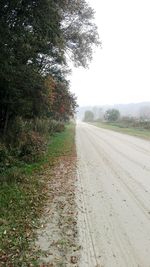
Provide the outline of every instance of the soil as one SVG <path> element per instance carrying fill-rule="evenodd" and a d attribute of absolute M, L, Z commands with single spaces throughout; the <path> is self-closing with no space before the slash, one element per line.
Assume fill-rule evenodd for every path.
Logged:
<path fill-rule="evenodd" d="M 71 156 L 65 157 L 58 158 L 57 164 L 55 166 L 52 170 L 47 169 L 45 175 L 49 175 L 50 177 L 48 184 L 48 201 L 45 207 L 41 221 L 41 228 L 37 232 L 37 237 L 36 246 L 40 251 L 40 255 L 39 262 L 40 266 L 47 266 L 60 267 L 66 266 L 70 267 L 72 266 L 77 267 L 79 258 L 80 250 L 78 243 L 77 218 L 77 210 L 75 200 L 75 191 L 77 175 L 76 174 L 76 156 Z"/>

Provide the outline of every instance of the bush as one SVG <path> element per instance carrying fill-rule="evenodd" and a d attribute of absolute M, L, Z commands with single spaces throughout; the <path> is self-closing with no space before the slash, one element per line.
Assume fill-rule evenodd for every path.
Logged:
<path fill-rule="evenodd" d="M 49 123 L 49 134 L 51 135 L 55 133 L 56 132 L 60 132 L 64 131 L 65 127 L 63 122 L 54 120 L 50 120 Z"/>
<path fill-rule="evenodd" d="M 37 118 L 34 120 L 32 120 L 32 125 L 31 129 L 36 132 L 37 132 L 42 136 L 48 137 L 47 136 L 49 132 L 49 119 Z"/>
<path fill-rule="evenodd" d="M 18 146 L 18 144 L 20 137 L 21 133 L 25 131 L 27 132 L 28 131 L 32 128 L 31 127 L 30 123 L 24 120 L 20 117 L 16 117 L 16 119 L 11 121 L 9 124 L 4 140 L 7 146 L 7 147 L 11 148 L 12 146 L 13 148 Z"/>
<path fill-rule="evenodd" d="M 19 142 L 20 142 L 19 149 L 19 155 L 24 161 L 29 162 L 33 162 L 39 159 L 44 155 L 46 151 L 47 143 L 45 139 L 39 133 L 34 131 L 31 131 L 27 133 L 23 133 L 21 134 Z"/>
<path fill-rule="evenodd" d="M 64 123 L 60 121 L 51 120 L 47 118 L 39 118 L 27 120 L 23 119 L 20 117 L 16 117 L 16 119 L 12 121 L 9 125 L 3 144 L 0 144 L 0 170 L 1 172 L 9 167 L 12 160 L 15 161 L 20 158 L 26 162 L 33 162 L 41 158 L 45 154 L 47 146 L 47 140 L 49 140 L 49 136 L 56 132 L 60 132 L 64 130 Z"/>
<path fill-rule="evenodd" d="M 11 144 L 13 146 L 18 146 L 20 137 L 23 133 L 27 133 L 31 131 L 37 132 L 42 136 L 47 136 L 48 134 L 48 128 L 49 120 L 47 119 L 43 119 L 39 118 L 27 120 L 23 119 L 20 117 L 16 117 L 16 119 L 11 122 L 8 128 L 7 133 L 5 140 L 7 144 Z"/>

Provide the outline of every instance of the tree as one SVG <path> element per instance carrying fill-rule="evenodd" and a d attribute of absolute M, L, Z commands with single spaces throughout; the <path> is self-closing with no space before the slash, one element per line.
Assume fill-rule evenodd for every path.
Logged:
<path fill-rule="evenodd" d="M 85 0 L 78 0 L 80 1 L 75 0 L 71 1 L 65 0 L 61 1 L 63 6 L 63 10 L 62 13 L 63 17 L 62 26 L 63 34 L 66 46 L 66 51 L 75 64 L 75 65 L 80 66 L 86 67 L 88 64 L 88 60 L 89 62 L 92 58 L 92 46 L 93 44 L 98 45 L 100 44 L 96 26 L 93 21 L 94 17 L 94 12 L 91 7 L 90 8 Z"/>
<path fill-rule="evenodd" d="M 120 114 L 119 110 L 115 109 L 108 109 L 105 113 L 104 118 L 108 121 L 112 122 L 113 121 L 117 121 L 119 119 L 120 115 Z"/>
<path fill-rule="evenodd" d="M 69 83 L 66 81 L 55 81 L 55 84 L 54 84 L 52 89 L 51 84 L 50 82 L 49 86 L 52 91 L 50 95 L 53 97 L 50 97 L 51 105 L 49 105 L 49 111 L 47 115 L 49 117 L 56 120 L 65 121 L 69 120 L 70 117 L 73 117 L 74 114 L 77 106 L 76 99 L 76 98 L 69 90 Z M 49 77 L 48 80 L 50 79 Z"/>
<path fill-rule="evenodd" d="M 1 0 L 0 3 L 0 89 L 0 134 L 5 133 L 7 129 L 7 125 L 19 115 L 26 118 L 40 116 L 45 116 L 47 108 L 45 105 L 45 98 L 47 94 L 45 83 L 45 78 L 48 74 L 55 80 L 58 86 L 62 87 L 62 83 L 66 85 L 66 80 L 64 74 L 66 71 L 68 57 L 72 59 L 75 65 L 86 67 L 92 56 L 92 45 L 99 45 L 97 30 L 93 21 L 94 15 L 93 11 L 84 0 L 74 0 L 70 1 L 66 0 L 21 0 Z M 68 88 L 64 94 L 74 102 L 75 98 L 70 93 Z"/>
<path fill-rule="evenodd" d="M 89 110 L 85 111 L 85 112 L 83 121 L 88 122 L 92 122 L 94 119 L 94 113 L 92 111 Z"/>

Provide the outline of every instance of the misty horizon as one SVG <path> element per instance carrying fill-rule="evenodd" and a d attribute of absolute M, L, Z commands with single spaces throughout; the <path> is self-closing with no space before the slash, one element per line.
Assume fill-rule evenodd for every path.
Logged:
<path fill-rule="evenodd" d="M 77 117 L 82 120 L 86 111 L 88 110 L 93 111 L 94 115 L 98 118 L 99 111 L 100 111 L 105 114 L 106 110 L 114 108 L 118 110 L 119 110 L 121 116 L 139 117 L 141 117 L 145 114 L 147 113 L 148 117 L 150 117 L 150 102 L 146 101 L 144 102 L 132 103 L 124 104 L 120 104 L 108 105 L 110 104 L 102 105 L 95 105 L 79 106 L 77 110 Z"/>
<path fill-rule="evenodd" d="M 112 103 L 108 104 L 110 103 L 100 104 L 91 105 L 93 104 L 82 105 L 77 106 L 80 108 L 95 107 L 102 107 L 109 106 L 124 105 L 130 105 L 145 104 L 143 105 L 147 104 L 150 105 L 150 101 L 142 101 L 138 102 L 134 102 L 120 103 L 115 102 L 117 103 Z"/>

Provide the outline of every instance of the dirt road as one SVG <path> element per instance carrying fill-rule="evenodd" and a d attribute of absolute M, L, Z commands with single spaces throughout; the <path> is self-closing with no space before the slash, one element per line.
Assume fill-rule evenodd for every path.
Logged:
<path fill-rule="evenodd" d="M 123 134 L 118 133 L 108 130 L 101 129 L 84 123 L 77 123 L 77 129 L 76 138 L 78 161 L 78 173 L 77 200 L 79 211 L 79 219 L 80 241 L 83 248 L 81 257 L 80 266 L 84 267 L 88 266 L 93 267 L 97 266 L 102 267 L 150 267 L 150 142 Z"/>

